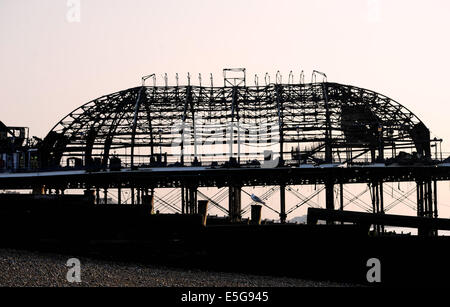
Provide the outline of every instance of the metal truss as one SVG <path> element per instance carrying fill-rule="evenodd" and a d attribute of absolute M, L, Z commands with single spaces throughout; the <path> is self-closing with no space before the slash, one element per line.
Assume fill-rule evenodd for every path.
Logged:
<path fill-rule="evenodd" d="M 205 86 L 167 86 L 145 85 L 106 95 L 87 103 L 68 114 L 48 134 L 41 146 L 41 158 L 43 167 L 100 164 L 106 168 L 112 157 L 119 158 L 124 166 L 139 167 L 175 164 L 181 166 L 196 164 L 224 163 L 232 158 L 242 165 L 255 160 L 264 161 L 264 151 L 271 151 L 280 159 L 280 165 L 310 163 L 354 163 L 363 159 L 372 162 L 396 156 L 400 151 L 417 152 L 419 157 L 430 157 L 430 131 L 412 112 L 392 99 L 373 91 L 353 86 L 327 82 L 325 78 L 322 82 L 293 84 L 293 78 L 289 77 L 289 83 L 282 84 L 281 76 L 277 76 L 276 83 L 250 86 L 245 85 L 245 79 L 233 78 L 233 83 L 226 80 L 223 87 Z"/>

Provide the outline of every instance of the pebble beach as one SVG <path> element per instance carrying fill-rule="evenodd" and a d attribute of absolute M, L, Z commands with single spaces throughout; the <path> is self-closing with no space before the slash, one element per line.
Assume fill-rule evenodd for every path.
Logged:
<path fill-rule="evenodd" d="M 292 278 L 253 275 L 237 273 L 205 271 L 166 267 L 158 265 L 123 263 L 80 257 L 81 267 L 81 283 L 71 283 L 65 278 L 69 268 L 65 265 L 69 257 L 66 255 L 62 255 L 28 251 L 7 249 L 0 249 L 0 286 L 5 287 L 71 287 L 75 286 L 82 287 L 331 287 L 352 286 L 347 284 L 323 281 L 314 281 Z"/>

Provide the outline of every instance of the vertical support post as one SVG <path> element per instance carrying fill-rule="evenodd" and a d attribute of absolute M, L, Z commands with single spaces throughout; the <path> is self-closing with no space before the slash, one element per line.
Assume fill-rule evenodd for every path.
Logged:
<path fill-rule="evenodd" d="M 435 180 L 433 181 L 434 187 L 434 198 L 433 196 L 434 202 L 434 218 L 438 218 L 438 214 L 437 201 L 437 180 Z"/>
<path fill-rule="evenodd" d="M 285 200 L 286 202 L 285 191 L 285 185 L 283 184 L 284 185 L 280 185 L 280 222 L 283 224 L 287 223 L 286 222 L 287 215 L 286 214 L 286 205 Z"/>
<path fill-rule="evenodd" d="M 37 186 L 33 188 L 33 192 L 31 193 L 41 195 L 45 195 L 45 186 L 41 185 L 43 186 Z"/>
<path fill-rule="evenodd" d="M 277 108 L 277 112 L 279 125 L 279 150 L 280 154 L 279 161 L 279 165 L 284 165 L 284 128 L 283 107 L 283 100 L 282 95 L 283 89 L 282 85 L 277 84 L 276 87 Z"/>
<path fill-rule="evenodd" d="M 195 214 L 198 212 L 197 205 L 197 187 L 191 187 L 193 186 L 189 187 L 182 187 L 181 191 L 182 201 L 182 213 L 185 214 Z"/>
<path fill-rule="evenodd" d="M 418 181 L 417 184 L 418 204 L 417 202 L 418 211 L 418 215 L 419 217 L 423 217 L 424 215 L 424 194 L 423 183 L 422 181 Z"/>
<path fill-rule="evenodd" d="M 142 198 L 142 203 L 144 210 L 144 215 L 150 215 L 154 214 L 154 199 L 152 195 L 143 195 Z"/>
<path fill-rule="evenodd" d="M 118 190 L 118 205 L 121 205 L 121 196 L 122 190 L 121 192 L 121 188 L 119 185 Z"/>
<path fill-rule="evenodd" d="M 334 210 L 335 209 L 334 204 L 334 184 L 333 180 L 329 179 L 327 179 L 325 183 L 325 193 L 326 193 L 325 197 L 326 201 L 326 209 L 330 210 Z M 334 224 L 334 222 L 329 220 L 327 220 L 327 224 Z"/>
<path fill-rule="evenodd" d="M 202 217 L 202 223 L 205 227 L 206 226 L 207 218 L 208 205 L 209 201 L 207 200 L 199 200 L 198 203 L 197 208 L 198 206 L 198 212 Z"/>
<path fill-rule="evenodd" d="M 189 195 L 190 197 L 189 190 L 188 188 L 185 188 L 185 198 L 186 212 L 187 214 L 191 214 L 192 213 L 191 210 L 190 202 Z"/>
<path fill-rule="evenodd" d="M 416 184 L 417 184 L 417 212 L 419 217 L 437 218 L 437 183 L 434 179 L 432 184 L 432 178 L 428 178 L 426 179 L 418 180 Z M 419 230 L 419 236 L 434 236 L 438 234 L 438 231 L 435 229 L 429 229 L 423 228 Z"/>
<path fill-rule="evenodd" d="M 181 132 L 181 136 L 180 153 L 180 162 L 183 167 L 184 165 L 184 136 L 185 124 L 185 120 L 183 119 L 182 127 Z"/>
<path fill-rule="evenodd" d="M 190 199 L 189 188 L 186 187 L 185 190 L 185 198 L 186 212 L 187 214 L 191 214 L 192 212 L 191 213 Z"/>
<path fill-rule="evenodd" d="M 377 209 L 378 193 L 377 183 L 374 181 L 372 182 L 371 183 L 371 191 L 372 209 L 372 213 L 375 214 L 377 213 Z M 379 225 L 373 225 L 374 229 L 374 231 L 378 233 L 379 229 Z"/>
<path fill-rule="evenodd" d="M 374 182 L 371 182 L 370 185 L 371 193 L 372 209 L 372 213 L 376 213 L 376 206 L 375 193 L 376 195 L 375 190 L 375 186 Z"/>
<path fill-rule="evenodd" d="M 192 99 L 191 101 L 191 105 L 192 123 L 193 134 L 194 140 L 193 138 L 194 152 L 194 161 L 197 161 L 198 159 L 197 139 L 197 127 L 196 122 L 195 109 L 193 106 Z"/>
<path fill-rule="evenodd" d="M 188 213 L 186 212 L 185 199 L 185 189 L 183 185 L 181 188 L 181 200 L 182 214 Z"/>
<path fill-rule="evenodd" d="M 421 205 L 420 188 L 420 183 L 418 180 L 416 183 L 416 187 L 417 203 L 416 201 L 417 205 L 417 216 L 420 217 L 421 215 Z"/>
<path fill-rule="evenodd" d="M 240 160 L 241 154 L 241 142 L 240 121 L 239 117 L 238 115 L 237 124 L 237 132 L 238 136 L 237 141 L 238 149 L 237 160 L 239 166 L 241 163 L 241 158 Z"/>
<path fill-rule="evenodd" d="M 382 214 L 386 213 L 384 211 L 384 195 L 383 182 L 384 181 L 380 180 L 379 185 L 380 201 L 379 199 L 380 205 L 380 213 Z M 384 225 L 381 225 L 381 230 L 383 234 L 385 230 Z"/>
<path fill-rule="evenodd" d="M 340 211 L 343 211 L 344 209 L 344 199 L 343 192 L 344 194 L 343 187 L 343 183 L 341 183 L 339 184 L 340 194 L 339 192 L 340 198 Z M 344 223 L 342 220 L 341 224 L 343 225 Z"/>
<path fill-rule="evenodd" d="M 96 204 L 98 205 L 100 202 L 100 191 L 99 187 L 96 187 Z"/>
<path fill-rule="evenodd" d="M 376 182 L 375 187 L 376 199 L 375 197 L 376 205 L 376 213 L 379 213 L 380 211 L 380 203 L 379 199 L 380 201 L 379 188 L 379 184 L 380 183 Z"/>
<path fill-rule="evenodd" d="M 427 187 L 428 193 L 428 212 L 427 216 L 432 217 L 433 217 L 433 198 L 432 183 L 430 179 L 427 183 L 428 189 Z"/>
<path fill-rule="evenodd" d="M 230 160 L 233 156 L 234 136 L 234 126 L 235 119 L 236 117 L 238 123 L 239 122 L 238 107 L 238 90 L 237 86 L 234 86 L 232 90 L 232 103 L 231 107 L 232 109 L 230 131 L 230 141 L 229 150 Z M 238 157 L 237 161 L 239 161 L 239 151 L 238 153 Z M 239 142 L 238 145 L 238 150 L 240 150 L 239 146 Z M 239 139 L 239 134 L 238 137 Z"/>
<path fill-rule="evenodd" d="M 334 190 L 333 192 L 334 186 L 333 181 L 329 180 L 328 179 L 325 185 L 326 195 L 326 209 L 334 210 Z"/>
<path fill-rule="evenodd" d="M 240 222 L 241 220 L 241 187 L 239 186 L 230 186 L 229 189 L 229 215 L 231 222 Z"/>
<path fill-rule="evenodd" d="M 88 187 L 85 191 L 84 189 L 84 196 L 89 197 L 90 200 L 88 201 L 92 204 L 96 203 L 95 202 L 95 198 L 94 191 L 89 188 Z"/>
<path fill-rule="evenodd" d="M 384 210 L 384 196 L 383 181 L 380 181 L 379 185 L 380 195 L 380 213 L 384 214 L 385 213 Z"/>
<path fill-rule="evenodd" d="M 189 208 L 190 206 L 189 213 L 192 214 L 196 214 L 198 210 L 197 209 L 197 188 L 195 187 L 191 187 L 188 189 L 189 197 Z"/>
<path fill-rule="evenodd" d="M 105 206 L 108 202 L 107 200 L 108 196 L 108 192 L 107 188 L 104 188 L 104 202 Z"/>
<path fill-rule="evenodd" d="M 378 214 L 381 212 L 380 209 L 380 182 L 378 181 L 376 181 L 375 186 L 375 200 L 376 210 L 376 214 Z M 376 229 L 377 233 L 380 233 L 381 231 L 381 226 L 383 225 L 377 225 Z"/>
<path fill-rule="evenodd" d="M 185 126 L 187 115 L 187 114 L 189 107 L 192 111 L 193 109 L 192 87 L 189 85 L 186 90 L 186 98 L 184 106 L 184 111 L 182 119 L 181 143 L 180 145 L 181 157 L 180 159 L 181 165 L 184 165 L 184 138 Z"/>
<path fill-rule="evenodd" d="M 423 182 L 423 216 L 428 216 L 428 186 L 427 182 Z"/>
<path fill-rule="evenodd" d="M 378 155 L 380 160 L 383 161 L 384 159 L 384 147 L 383 132 L 383 128 L 381 125 L 377 128 L 378 132 Z"/>
<path fill-rule="evenodd" d="M 155 195 L 155 191 L 154 187 L 151 187 L 149 192 L 147 188 L 147 195 L 151 196 L 151 197 L 153 201 L 154 204 Z"/>
<path fill-rule="evenodd" d="M 326 114 L 326 118 L 325 139 L 325 157 L 326 163 L 332 163 L 332 141 L 331 143 L 332 137 L 332 130 L 331 119 L 328 100 L 328 88 L 327 83 L 324 82 L 322 86 L 323 95 L 325 104 Z"/>
<path fill-rule="evenodd" d="M 256 225 L 260 225 L 261 223 L 261 212 L 262 206 L 260 205 L 251 205 L 251 224 Z"/>
<path fill-rule="evenodd" d="M 326 81 L 322 85 L 322 91 L 325 104 L 326 114 L 325 143 L 325 163 L 333 163 L 332 150 L 332 145 L 331 141 L 332 135 L 331 119 L 328 102 L 328 89 Z M 330 210 L 334 210 L 334 180 L 328 178 L 325 184 L 326 196 L 326 208 Z M 333 224 L 333 221 L 327 221 L 327 224 Z"/>

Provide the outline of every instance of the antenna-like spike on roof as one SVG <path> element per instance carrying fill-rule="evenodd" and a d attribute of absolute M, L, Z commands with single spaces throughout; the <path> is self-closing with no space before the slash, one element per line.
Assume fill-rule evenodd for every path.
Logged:
<path fill-rule="evenodd" d="M 268 72 L 266 72 L 265 77 L 265 84 L 266 86 L 270 84 L 270 76 Z"/>
<path fill-rule="evenodd" d="M 282 76 L 279 70 L 278 70 L 276 74 L 276 82 L 277 84 L 281 84 L 282 82 Z"/>

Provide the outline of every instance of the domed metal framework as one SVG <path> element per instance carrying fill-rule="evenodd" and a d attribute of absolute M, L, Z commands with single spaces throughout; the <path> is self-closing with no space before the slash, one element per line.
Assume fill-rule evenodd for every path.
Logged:
<path fill-rule="evenodd" d="M 183 166 L 221 164 L 231 160 L 242 165 L 259 165 L 271 151 L 281 165 L 317 164 L 326 163 L 354 163 L 363 159 L 368 162 L 382 161 L 395 156 L 401 151 L 416 152 L 419 157 L 430 157 L 430 132 L 422 122 L 409 110 L 395 101 L 376 92 L 348 85 L 326 82 L 301 83 L 295 84 L 270 83 L 266 85 L 245 86 L 245 79 L 237 85 L 226 81 L 223 87 L 205 86 L 161 86 L 140 86 L 104 96 L 89 102 L 70 113 L 53 128 L 42 143 L 41 158 L 44 167 L 75 164 L 79 166 L 99 165 L 107 167 L 112 157 L 121 158 L 122 165 L 137 167 L 175 165 Z"/>

